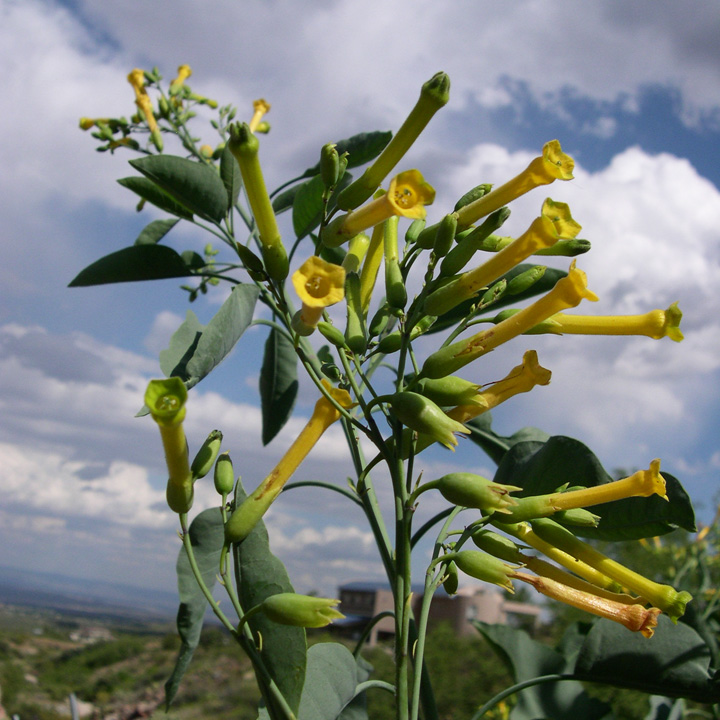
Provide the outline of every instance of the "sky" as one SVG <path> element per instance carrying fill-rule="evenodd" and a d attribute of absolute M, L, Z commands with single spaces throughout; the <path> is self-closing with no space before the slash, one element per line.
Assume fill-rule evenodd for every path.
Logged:
<path fill-rule="evenodd" d="M 0 543 L 3 565 L 160 589 L 174 588 L 177 519 L 164 505 L 165 470 L 157 430 L 149 419 L 135 419 L 148 378 L 160 376 L 157 356 L 190 307 L 178 281 L 67 289 L 70 279 L 99 257 L 131 244 L 147 222 L 165 215 L 148 207 L 137 214 L 135 198 L 114 180 L 132 174 L 130 153 L 96 154 L 92 138 L 78 129 L 78 118 L 131 115 L 134 97 L 125 77 L 133 67 L 157 67 L 169 79 L 182 62 L 191 65 L 193 91 L 238 106 L 238 117 L 250 116 L 254 98 L 269 100 L 271 133 L 262 137 L 262 164 L 270 188 L 316 163 L 321 145 L 365 131 L 398 129 L 426 80 L 441 69 L 452 79 L 451 98 L 402 163 L 419 169 L 438 191 L 429 220 L 439 220 L 465 191 L 481 182 L 502 183 L 527 165 L 547 140 L 557 138 L 576 161 L 575 180 L 536 190 L 516 203 L 503 233 L 519 235 L 536 216 L 545 196 L 568 203 L 594 249 L 578 260 L 600 302 L 583 309 L 588 314 L 633 314 L 681 303 L 685 340 L 535 336 L 509 343 L 467 374 L 482 384 L 502 378 L 531 346 L 553 374 L 552 383 L 497 409 L 494 426 L 506 435 L 527 424 L 579 439 L 591 447 L 608 470 L 645 468 L 654 457 L 684 484 L 706 523 L 714 512 L 720 465 L 720 315 L 720 5 L 696 2 L 691 13 L 669 0 L 635 2 L 548 0 L 430 2 L 397 3 L 386 0 L 222 1 L 0 0 L 0 64 L 4 111 L 0 116 L 0 288 Z M 311 490 L 284 493 L 267 517 L 273 549 L 286 563 L 297 590 L 332 593 L 342 581 L 383 579 L 372 537 L 359 512 L 338 495 Z M 248 489 L 260 482 L 307 420 L 316 395 L 303 383 L 293 419 L 270 446 L 261 446 L 257 369 L 267 330 L 254 326 L 216 373 L 191 392 L 185 429 L 192 449 L 217 427 Z M 333 426 L 302 467 L 296 479 L 328 478 L 343 485 L 349 467 L 341 431 Z M 455 454 L 437 451 L 422 459 L 426 478 L 461 469 L 492 475 L 491 461 L 465 441 Z M 201 249 L 209 238 L 181 222 L 166 242 L 177 250 Z M 191 305 L 203 324 L 216 312 L 227 292 L 219 288 Z M 197 487 L 196 510 L 217 503 L 208 479 Z M 427 492 L 421 518 L 444 506 Z M 379 487 L 383 507 L 390 508 L 387 485 Z M 213 143 L 210 125 L 198 125 L 202 137 Z"/>

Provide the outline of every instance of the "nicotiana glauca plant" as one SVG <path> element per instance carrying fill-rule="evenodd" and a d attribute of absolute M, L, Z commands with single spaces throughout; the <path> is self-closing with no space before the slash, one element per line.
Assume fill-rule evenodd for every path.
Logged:
<path fill-rule="evenodd" d="M 542 186 L 573 179 L 574 160 L 552 139 L 522 173 L 500 185 L 479 184 L 427 224 L 427 209 L 436 197 L 429 177 L 403 165 L 406 153 L 450 97 L 450 79 L 440 71 L 422 86 L 419 99 L 397 132 L 368 132 L 322 146 L 318 163 L 269 193 L 263 176 L 262 134 L 268 132 L 266 100 L 240 111 L 192 92 L 190 67 L 182 65 L 168 87 L 157 70 L 130 72 L 136 107 L 131 117 L 80 119 L 105 152 L 131 151 L 134 174 L 118 181 L 139 197 L 138 210 L 148 202 L 171 217 L 150 222 L 132 245 L 102 258 L 79 273 L 71 286 L 178 277 L 191 302 L 221 280 L 233 286 L 228 298 L 206 327 L 191 312 L 159 359 L 165 378 L 149 382 L 144 410 L 158 425 L 168 469 L 167 502 L 178 516 L 183 547 L 178 561 L 181 651 L 165 692 L 170 706 L 198 641 L 207 603 L 252 662 L 262 699 L 258 716 L 275 720 L 365 718 L 368 692 L 392 692 L 398 720 L 440 719 L 424 657 L 430 606 L 441 586 L 452 595 L 466 575 L 512 592 L 518 582 L 601 619 L 574 627 L 556 650 L 540 645 L 519 630 L 477 622 L 476 626 L 513 670 L 516 684 L 477 710 L 478 719 L 509 694 L 520 693 L 511 717 L 609 717 L 607 706 L 585 694 L 580 679 L 629 686 L 654 694 L 714 704 L 720 697 L 716 678 L 717 648 L 688 591 L 647 578 L 602 553 L 588 541 L 652 538 L 679 528 L 695 531 L 693 508 L 679 481 L 650 458 L 648 468 L 613 482 L 590 450 L 579 441 L 527 428 L 507 438 L 491 430 L 490 410 L 550 381 L 551 373 L 529 349 L 500 381 L 483 377 L 481 357 L 524 334 L 638 335 L 682 341 L 678 304 L 633 316 L 584 315 L 574 308 L 598 300 L 576 258 L 591 249 L 566 203 L 546 198 L 525 232 L 515 238 L 498 234 L 515 199 Z M 365 513 L 393 593 L 395 679 L 392 684 L 369 678 L 360 658 L 362 641 L 353 653 L 336 641 L 307 646 L 305 629 L 322 627 L 342 617 L 337 600 L 296 594 L 283 564 L 271 553 L 263 518 L 284 489 L 314 486 L 338 493 Z M 183 424 L 188 392 L 221 362 L 254 322 L 270 327 L 260 377 L 263 443 L 270 443 L 292 414 L 299 367 L 315 386 L 318 398 L 310 418 L 276 466 L 245 490 L 219 430 L 212 430 L 191 462 Z M 426 480 L 417 473 L 415 458 L 435 443 L 455 451 L 459 435 L 470 437 L 462 452 L 485 451 L 498 467 L 492 480 L 466 471 Z M 322 435 L 335 423 L 343 428 L 355 476 L 291 482 Z M 164 242 L 177 222 L 191 223 L 225 248 L 177 252 Z M 412 604 L 412 557 L 419 539 L 434 537 L 421 603 Z M 212 472 L 220 503 L 190 520 L 195 483 Z M 202 144 L 192 124 L 199 106 L 212 109 L 216 144 Z M 447 507 L 419 527 L 413 526 L 418 507 L 435 491 Z M 388 513 L 377 500 L 376 481 L 390 483 L 395 501 Z M 236 617 L 227 616 L 212 594 L 218 577 Z M 277 216 L 290 211 L 295 239 L 282 238 Z M 539 264 L 551 255 L 564 269 Z M 258 304 L 271 319 L 253 319 Z M 163 152 L 170 143 L 179 148 L 177 156 Z M 392 382 L 378 372 L 379 367 L 392 370 Z"/>

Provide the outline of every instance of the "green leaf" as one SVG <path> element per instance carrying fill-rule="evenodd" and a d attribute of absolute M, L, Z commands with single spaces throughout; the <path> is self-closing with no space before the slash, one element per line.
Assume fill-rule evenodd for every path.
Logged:
<path fill-rule="evenodd" d="M 521 305 L 527 299 L 549 292 L 559 279 L 566 276 L 568 272 L 548 267 L 543 277 L 526 290 L 515 295 L 504 295 L 488 309 L 492 318 L 504 307 Z M 455 327 L 469 313 L 472 306 L 478 302 L 478 296 L 465 301 L 439 318 L 425 334 L 436 333 L 451 327 Z M 503 277 L 509 281 L 514 277 L 540 263 L 525 263 L 515 267 Z"/>
<path fill-rule="evenodd" d="M 220 160 L 220 177 L 226 190 L 227 196 L 227 210 L 231 209 L 237 202 L 242 184 L 242 179 L 239 166 L 235 158 L 226 143 L 222 152 Z"/>
<path fill-rule="evenodd" d="M 275 213 L 277 215 L 293 207 L 295 197 L 301 185 L 300 184 L 296 184 L 277 195 L 272 201 L 272 206 Z"/>
<path fill-rule="evenodd" d="M 159 353 L 159 365 L 166 377 L 176 376 L 186 379 L 187 371 L 186 366 L 196 349 L 204 328 L 192 310 L 187 310 L 185 320 L 171 337 L 168 348 Z"/>
<path fill-rule="evenodd" d="M 182 205 L 174 200 L 171 196 L 159 188 L 157 185 L 147 178 L 134 176 L 125 178 L 117 179 L 118 183 L 134 192 L 144 199 L 160 209 L 182 218 L 192 220 L 193 216 L 192 212 Z"/>
<path fill-rule="evenodd" d="M 474 621 L 473 625 L 486 639 L 511 672 L 516 683 L 546 675 L 565 674 L 571 671 L 574 659 L 574 655 L 567 656 L 561 651 L 532 640 L 526 632 L 503 625 Z M 610 708 L 600 701 L 589 697 L 580 682 L 571 680 L 548 683 L 527 688 L 517 693 L 517 703 L 510 716 L 511 720 L 536 720 L 540 718 L 551 718 L 555 720 L 599 720 L 609 712 Z M 573 642 L 569 640 L 568 645 L 573 646 Z"/>
<path fill-rule="evenodd" d="M 502 436 L 494 432 L 491 427 L 492 421 L 491 413 L 487 412 L 465 423 L 470 432 L 469 439 L 483 449 L 486 454 L 498 465 L 507 451 L 516 444 L 520 442 L 530 441 L 545 442 L 550 436 L 542 430 L 532 427 L 522 428 L 510 436 Z"/>
<path fill-rule="evenodd" d="M 720 683 L 710 666 L 710 652 L 702 639 L 694 630 L 683 623 L 675 625 L 665 616 L 661 614 L 653 637 L 648 639 L 609 620 L 602 619 L 594 623 L 579 652 L 574 672 L 579 679 L 639 690 L 649 693 L 673 697 L 681 697 L 702 703 L 720 703 Z"/>
<path fill-rule="evenodd" d="M 206 261 L 200 254 L 194 251 L 188 250 L 182 252 L 181 256 L 187 267 L 194 271 L 198 271 L 206 267 Z"/>
<path fill-rule="evenodd" d="M 179 554 L 176 567 L 177 571 L 180 602 L 177 618 L 177 628 L 182 642 L 173 672 L 165 684 L 166 712 L 177 693 L 181 680 L 191 661 L 194 651 L 198 644 L 208 603 L 194 576 L 184 547 Z M 201 512 L 193 521 L 189 529 L 189 536 L 200 572 L 205 583 L 210 590 L 214 586 L 224 539 L 224 531 L 220 509 L 214 508 Z"/>
<path fill-rule="evenodd" d="M 262 414 L 262 445 L 267 445 L 283 427 L 291 415 L 298 392 L 297 367 L 298 359 L 292 343 L 284 333 L 272 328 L 265 345 L 264 356 L 260 374 L 259 384 Z"/>
<path fill-rule="evenodd" d="M 181 204 L 197 215 L 218 224 L 226 216 L 228 207 L 228 197 L 226 187 L 213 166 L 176 156 L 168 155 L 155 155 L 131 160 L 130 165 L 140 172 Z"/>
<path fill-rule="evenodd" d="M 336 148 L 340 155 L 345 152 L 349 152 L 347 169 L 350 169 L 369 162 L 379 155 L 392 137 L 392 131 L 375 131 L 367 133 L 361 133 L 344 140 L 337 141 Z M 313 177 L 320 172 L 320 162 L 303 172 L 302 177 Z"/>
<path fill-rule="evenodd" d="M 69 283 L 69 287 L 76 287 L 115 283 L 184 277 L 194 275 L 179 254 L 169 247 L 161 245 L 134 245 L 104 256 L 85 268 Z"/>
<path fill-rule="evenodd" d="M 210 373 L 230 352 L 252 321 L 255 306 L 260 293 L 256 286 L 248 284 L 237 284 L 216 314 L 207 325 L 198 341 L 196 350 L 187 364 L 188 379 L 194 385 Z"/>
<path fill-rule="evenodd" d="M 303 238 L 321 223 L 323 207 L 322 196 L 324 188 L 320 175 L 318 175 L 299 186 L 293 200 L 293 228 L 298 240 Z M 333 200 L 340 191 L 350 183 L 351 177 L 350 173 L 345 173 L 332 195 L 329 202 L 332 206 Z"/>
<path fill-rule="evenodd" d="M 298 720 L 336 720 L 341 717 L 350 720 L 359 719 L 364 716 L 356 714 L 357 707 L 353 708 L 351 714 L 345 715 L 343 710 L 351 705 L 358 682 L 358 667 L 354 657 L 345 646 L 338 643 L 329 642 L 316 644 L 309 648 L 307 655 L 307 673 L 297 716 Z M 269 715 L 264 707 L 260 709 L 259 720 L 269 720 Z"/>
<path fill-rule="evenodd" d="M 305 633 L 303 628 L 283 625 L 273 622 L 260 613 L 247 621 L 255 637 L 262 634 L 262 650 L 260 654 L 267 669 L 293 711 L 297 713 L 305 679 L 307 652 Z M 242 543 L 233 546 L 238 594 L 242 607 L 249 609 L 259 604 L 272 595 L 284 592 L 294 592 L 285 568 L 281 561 L 273 555 L 269 547 L 268 536 L 264 523 L 260 521 Z M 238 479 L 235 495 L 235 505 L 237 508 L 248 495 Z"/>
<path fill-rule="evenodd" d="M 553 493 L 563 484 L 591 487 L 609 482 L 613 480 L 589 448 L 579 441 L 565 436 L 554 436 L 544 443 L 530 441 L 518 443 L 508 450 L 499 465 L 495 477 L 496 482 L 523 487 L 518 497 Z M 572 527 L 573 532 L 584 537 L 615 541 L 637 539 L 665 534 L 680 527 L 691 532 L 695 530 L 694 513 L 689 498 L 677 479 L 663 471 L 669 502 L 656 495 L 646 498 L 629 498 L 594 506 L 590 510 L 601 517 L 598 527 Z"/>
<path fill-rule="evenodd" d="M 367 701 L 367 693 L 363 691 L 356 695 L 345 707 L 339 716 L 337 720 L 368 720 Z M 373 670 L 373 666 L 360 655 L 356 658 L 357 668 L 357 684 L 365 682 L 370 676 Z"/>
<path fill-rule="evenodd" d="M 188 310 L 185 321 L 173 335 L 168 348 L 160 353 L 160 367 L 167 377 L 175 376 L 180 377 L 186 384 L 189 390 L 210 373 L 229 353 L 252 321 L 253 313 L 259 294 L 257 287 L 249 284 L 238 284 L 207 326 L 203 326 L 192 311 Z"/>
<path fill-rule="evenodd" d="M 135 245 L 140 245 L 155 244 L 161 240 L 177 223 L 179 219 L 165 219 L 163 220 L 155 220 L 148 224 L 141 232 L 135 241 Z"/>

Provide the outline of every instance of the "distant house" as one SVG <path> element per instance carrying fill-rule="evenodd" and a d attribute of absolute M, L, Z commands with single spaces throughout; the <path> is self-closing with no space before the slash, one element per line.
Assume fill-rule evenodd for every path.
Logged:
<path fill-rule="evenodd" d="M 449 622 L 457 636 L 477 633 L 471 622 L 477 620 L 492 623 L 519 625 L 533 629 L 539 624 L 542 608 L 533 604 L 509 601 L 498 591 L 491 587 L 478 586 L 461 589 L 456 595 L 450 596 L 440 589 L 432 602 L 428 623 L 430 628 L 443 621 Z M 334 630 L 359 640 L 370 619 L 384 612 L 392 613 L 394 608 L 392 593 L 388 584 L 365 582 L 352 582 L 339 587 L 340 608 L 346 618 L 333 624 Z M 380 639 L 389 638 L 394 635 L 394 618 L 389 615 L 377 621 L 368 635 L 367 642 L 372 646 Z M 417 617 L 420 610 L 424 586 L 413 586 L 412 612 Z"/>

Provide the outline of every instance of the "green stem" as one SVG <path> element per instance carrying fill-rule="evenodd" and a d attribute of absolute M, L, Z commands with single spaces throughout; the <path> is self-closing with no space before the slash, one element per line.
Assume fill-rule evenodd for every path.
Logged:
<path fill-rule="evenodd" d="M 489 710 L 507 697 L 529 687 L 546 683 L 567 680 L 576 680 L 575 676 L 571 674 L 551 674 L 549 675 L 541 676 L 524 681 L 505 689 L 483 705 L 472 717 L 471 720 L 480 720 L 485 714 Z"/>
<path fill-rule="evenodd" d="M 370 634 L 373 628 L 378 622 L 386 617 L 394 617 L 394 613 L 391 611 L 384 611 L 374 616 L 367 624 L 364 628 L 362 633 L 357 643 L 353 652 L 353 655 L 357 658 L 360 654 L 365 642 Z"/>
<path fill-rule="evenodd" d="M 346 497 L 356 504 L 362 507 L 362 503 L 358 497 L 357 494 L 348 489 L 329 483 L 318 481 L 309 480 L 307 481 L 299 481 L 286 484 L 283 491 L 284 493 L 293 488 L 306 487 L 316 487 L 334 491 Z"/>
<path fill-rule="evenodd" d="M 396 688 L 392 684 L 378 680 L 369 680 L 357 685 L 356 688 L 354 697 L 355 697 L 369 689 L 376 688 L 385 690 L 394 695 L 396 694 Z"/>
<path fill-rule="evenodd" d="M 449 507 L 431 518 L 418 529 L 413 535 L 411 539 L 411 547 L 414 547 L 419 541 L 433 526 L 453 512 L 454 507 Z"/>

